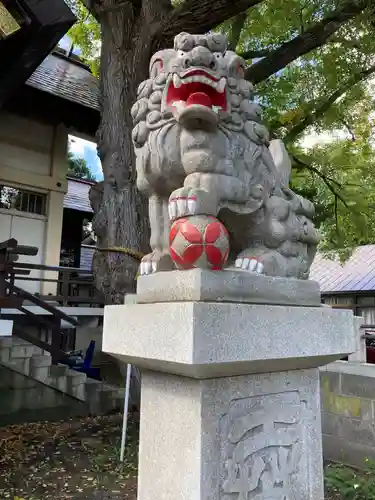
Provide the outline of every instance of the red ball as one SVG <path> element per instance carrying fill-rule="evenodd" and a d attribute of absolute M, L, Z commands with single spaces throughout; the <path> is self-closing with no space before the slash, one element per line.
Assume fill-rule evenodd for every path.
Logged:
<path fill-rule="evenodd" d="M 180 269 L 187 269 L 198 268 L 216 270 L 222 269 L 226 263 L 229 255 L 229 236 L 227 231 L 223 224 L 213 216 L 199 215 L 195 215 L 176 220 L 172 225 L 169 236 L 170 252 L 171 257 L 175 264 Z"/>

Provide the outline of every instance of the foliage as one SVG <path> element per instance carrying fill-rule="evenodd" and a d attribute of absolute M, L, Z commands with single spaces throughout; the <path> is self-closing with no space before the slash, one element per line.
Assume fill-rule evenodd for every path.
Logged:
<path fill-rule="evenodd" d="M 89 12 L 81 1 L 69 0 L 69 3 L 77 18 L 78 22 L 70 29 L 69 34 L 73 41 L 81 50 L 81 57 L 89 66 L 93 74 L 98 77 L 99 76 L 100 54 L 100 42 L 101 36 L 99 24 Z"/>
<path fill-rule="evenodd" d="M 97 181 L 95 176 L 90 169 L 85 159 L 83 158 L 74 156 L 74 154 L 68 151 L 68 170 L 67 175 L 73 177 L 90 181 Z"/>
<path fill-rule="evenodd" d="M 317 205 L 317 222 L 323 234 L 322 250 L 340 250 L 342 256 L 355 245 L 372 242 L 371 234 L 375 226 L 371 209 L 375 185 L 371 174 L 373 166 L 373 149 L 371 141 L 371 114 L 375 109 L 372 91 L 366 80 L 371 75 L 375 45 L 373 12 L 369 8 L 346 23 L 320 47 L 297 58 L 284 68 L 256 86 L 258 99 L 264 110 L 265 119 L 273 135 L 284 138 L 294 159 L 293 186 L 302 194 L 310 196 Z M 268 55 L 293 38 L 303 35 L 311 25 L 320 21 L 328 14 L 343 5 L 343 0 L 267 0 L 258 3 L 245 14 L 227 20 L 216 29 L 227 33 L 235 49 L 246 58 L 249 65 Z M 100 28 L 98 23 L 79 0 L 70 0 L 79 21 L 71 30 L 70 34 L 76 44 L 81 47 L 83 57 L 93 70 L 94 74 L 98 74 L 99 60 Z M 337 130 L 344 131 L 341 137 L 328 144 L 316 144 L 307 148 L 303 146 L 311 132 L 332 135 Z"/>
<path fill-rule="evenodd" d="M 339 500 L 375 500 L 375 464 L 369 460 L 366 460 L 367 464 L 367 470 L 363 473 L 342 465 L 331 465 L 326 468 L 325 473 L 325 482 L 328 493 L 338 495 Z"/>
<path fill-rule="evenodd" d="M 350 134 L 346 137 L 339 137 L 328 143 L 315 145 L 306 150 L 299 145 L 294 145 L 289 147 L 294 163 L 293 187 L 302 194 L 314 200 L 316 205 L 317 213 L 316 222 L 323 236 L 321 249 L 328 251 L 334 249 L 344 258 L 358 245 L 374 243 L 375 219 L 373 208 L 375 204 L 375 180 L 373 174 L 375 166 L 372 131 L 372 121 L 366 108 L 357 104 L 363 114 L 354 119 Z"/>

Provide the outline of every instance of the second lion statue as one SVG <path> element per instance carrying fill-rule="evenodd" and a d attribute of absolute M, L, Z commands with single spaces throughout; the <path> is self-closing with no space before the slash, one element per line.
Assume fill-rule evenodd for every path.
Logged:
<path fill-rule="evenodd" d="M 253 100 L 253 85 L 245 80 L 245 61 L 234 52 L 227 50 L 227 38 L 221 34 L 195 35 L 182 33 L 175 38 L 174 48 L 158 52 L 151 58 L 149 79 L 141 83 L 138 89 L 138 99 L 131 110 L 134 122 L 133 137 L 136 159 L 138 189 L 148 194 L 152 252 L 142 259 L 141 274 L 175 269 L 169 253 L 169 224 L 179 217 L 200 214 L 213 215 L 221 220 L 229 232 L 231 248 L 229 266 L 247 271 L 273 276 L 307 279 L 320 237 L 311 220 L 314 213 L 313 204 L 294 193 L 289 187 L 291 164 L 286 149 L 280 140 L 269 141 L 268 131 L 261 122 L 261 108 Z"/>

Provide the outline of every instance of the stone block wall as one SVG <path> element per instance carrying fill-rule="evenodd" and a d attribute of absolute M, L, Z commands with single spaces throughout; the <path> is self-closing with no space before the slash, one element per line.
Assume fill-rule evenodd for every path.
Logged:
<path fill-rule="evenodd" d="M 83 403 L 70 397 L 20 373 L 16 372 L 5 367 L 0 366 L 0 426 L 19 423 L 29 421 L 54 420 L 58 420 L 80 415 L 86 415 L 88 412 L 87 406 Z"/>
<path fill-rule="evenodd" d="M 323 436 L 324 458 L 361 468 L 366 467 L 366 457 L 375 461 L 375 365 L 338 361 L 321 369 L 322 426 L 323 430 Z"/>

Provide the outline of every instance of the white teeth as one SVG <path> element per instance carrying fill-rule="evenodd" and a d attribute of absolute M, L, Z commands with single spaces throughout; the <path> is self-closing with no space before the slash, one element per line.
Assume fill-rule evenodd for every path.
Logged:
<path fill-rule="evenodd" d="M 186 212 L 186 207 L 187 203 L 186 199 L 178 199 L 177 202 L 177 215 L 181 215 L 181 216 L 185 214 Z"/>
<path fill-rule="evenodd" d="M 226 80 L 223 76 L 220 81 L 218 85 L 218 92 L 223 93 L 226 87 Z"/>
<path fill-rule="evenodd" d="M 227 82 L 225 78 L 221 78 L 220 82 L 215 81 L 210 78 L 203 75 L 188 76 L 183 79 L 181 79 L 177 74 L 173 74 L 173 81 L 175 88 L 180 88 L 182 85 L 200 82 L 201 83 L 208 85 L 212 87 L 220 93 L 223 93 L 226 87 Z"/>
<path fill-rule="evenodd" d="M 168 208 L 169 212 L 169 216 L 170 220 L 174 220 L 176 218 L 177 214 L 177 206 L 175 201 L 171 201 L 169 204 Z"/>
<path fill-rule="evenodd" d="M 175 88 L 180 88 L 182 85 L 182 81 L 180 77 L 175 73 L 173 76 L 173 83 Z"/>
<path fill-rule="evenodd" d="M 188 199 L 188 204 L 187 202 L 188 208 L 188 213 L 191 214 L 195 214 L 196 210 L 197 204 L 196 200 L 192 199 Z"/>
<path fill-rule="evenodd" d="M 245 258 L 244 257 L 242 264 L 242 269 L 248 269 L 249 265 L 249 259 Z"/>
<path fill-rule="evenodd" d="M 258 265 L 258 261 L 254 260 L 250 260 L 249 266 L 249 270 L 252 272 L 255 271 Z"/>
<path fill-rule="evenodd" d="M 174 101 L 173 103 L 173 107 L 176 108 L 177 112 L 181 113 L 185 108 L 186 107 L 186 103 L 183 101 Z"/>
<path fill-rule="evenodd" d="M 242 265 L 243 259 L 237 259 L 235 262 L 235 267 L 238 268 L 242 268 Z"/>

